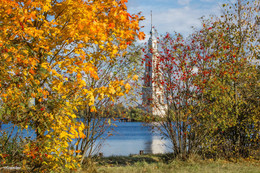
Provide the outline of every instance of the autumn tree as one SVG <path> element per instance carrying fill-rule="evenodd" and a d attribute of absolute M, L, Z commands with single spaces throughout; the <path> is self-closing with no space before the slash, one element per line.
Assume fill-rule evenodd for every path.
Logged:
<path fill-rule="evenodd" d="M 79 138 L 77 140 L 78 144 L 76 148 L 80 150 L 79 154 L 83 155 L 90 159 L 102 146 L 104 140 L 112 134 L 113 125 L 114 117 L 121 116 L 123 112 L 117 112 L 118 105 L 123 105 L 127 99 L 129 104 L 132 100 L 130 99 L 135 97 L 134 90 L 137 86 L 136 87 L 136 82 L 138 78 L 138 74 L 141 66 L 139 65 L 141 56 L 140 55 L 140 47 L 134 42 L 125 50 L 119 51 L 117 56 L 113 58 L 110 57 L 108 53 L 104 52 L 103 59 L 99 60 L 96 64 L 97 72 L 100 77 L 99 79 L 94 79 L 89 76 L 85 76 L 86 84 L 85 88 L 89 90 L 90 88 L 94 88 L 97 90 L 94 92 L 94 98 L 99 98 L 94 100 L 94 111 L 90 111 L 93 107 L 89 105 L 89 101 L 79 107 L 78 117 L 80 121 L 84 123 L 86 128 L 84 130 L 86 137 L 85 139 Z M 97 47 L 92 51 L 97 54 L 99 51 L 99 47 Z M 106 95 L 102 92 L 96 92 L 99 90 L 106 90 Z M 83 95 L 82 100 L 88 100 Z M 81 161 L 84 162 L 84 156 Z M 75 145 L 74 141 L 71 145 Z M 86 49 L 82 49 L 86 51 Z"/>
<path fill-rule="evenodd" d="M 110 91 L 112 87 L 130 87 L 123 81 L 116 81 L 110 85 L 99 88 L 86 87 L 86 81 L 83 77 L 87 76 L 93 80 L 99 80 L 96 64 L 100 60 L 104 60 L 104 53 L 110 58 L 112 64 L 119 51 L 127 48 L 139 33 L 139 38 L 145 37 L 143 33 L 139 31 L 139 23 L 140 17 L 136 15 L 130 15 L 127 11 L 126 0 L 117 0 L 77 1 L 72 0 L 56 1 L 24 1 L 0 0 L 0 17 L 1 75 L 0 79 L 1 119 L 3 123 L 11 123 L 22 129 L 32 128 L 36 135 L 36 138 L 27 143 L 24 149 L 24 167 L 34 172 L 53 170 L 58 171 L 65 169 L 76 169 L 79 165 L 78 158 L 74 157 L 75 151 L 67 150 L 69 142 L 78 137 L 85 138 L 85 134 L 81 131 L 85 128 L 84 123 L 75 121 L 76 116 L 75 111 L 79 105 L 86 105 L 91 106 L 91 111 L 95 110 L 94 101 L 102 94 L 106 97 L 115 97 Z M 96 54 L 91 50 L 94 45 L 99 47 L 99 52 Z M 1 162 L 5 163 L 3 157 Z M 82 100 L 85 95 L 86 100 Z"/>
<path fill-rule="evenodd" d="M 251 150 L 257 150 L 257 144 L 259 141 L 259 101 L 258 103 L 259 96 L 257 89 L 259 87 L 256 81 L 259 81 L 259 76 L 257 76 L 257 69 L 251 61 L 256 59 L 259 48 L 259 44 L 256 36 L 259 35 L 259 26 L 257 26 L 256 19 L 260 5 L 258 1 L 238 1 L 232 5 L 224 5 L 224 10 L 222 18 L 214 17 L 210 20 L 203 22 L 203 29 L 197 35 L 198 42 L 202 49 L 207 50 L 207 55 L 212 57 L 207 62 L 200 63 L 209 68 L 212 72 L 202 85 L 198 78 L 198 85 L 202 90 L 202 96 L 204 100 L 200 105 L 203 110 L 200 119 L 205 129 L 210 129 L 207 139 L 205 147 L 212 151 L 213 156 L 217 155 L 229 157 L 238 156 L 249 157 Z M 199 74 L 205 71 L 199 69 Z"/>

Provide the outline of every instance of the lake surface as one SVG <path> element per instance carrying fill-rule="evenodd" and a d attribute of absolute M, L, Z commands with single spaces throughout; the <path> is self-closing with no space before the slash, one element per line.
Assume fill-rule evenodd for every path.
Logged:
<path fill-rule="evenodd" d="M 101 149 L 100 152 L 102 152 L 104 156 L 118 155 L 127 156 L 131 154 L 139 154 L 139 150 L 144 150 L 144 153 L 151 153 L 155 154 L 160 153 L 166 153 L 171 151 L 170 149 L 170 145 L 169 141 L 163 140 L 160 135 L 155 133 L 151 133 L 150 129 L 148 126 L 144 126 L 143 123 L 139 122 L 116 122 L 117 127 L 115 127 L 115 132 L 113 132 L 113 136 L 111 136 L 106 140 Z"/>
<path fill-rule="evenodd" d="M 150 127 L 146 126 L 140 122 L 119 122 L 117 121 L 113 123 L 118 127 L 114 127 L 114 131 L 112 132 L 113 136 L 108 137 L 102 145 L 101 149 L 93 154 L 98 154 L 100 151 L 105 156 L 119 155 L 123 156 L 127 156 L 131 154 L 139 154 L 139 151 L 142 150 L 146 153 L 151 153 L 155 154 L 160 153 L 166 153 L 171 152 L 170 145 L 169 141 L 162 139 L 158 133 L 153 133 L 150 131 Z M 34 132 L 29 129 L 26 131 L 20 132 L 20 135 L 24 137 L 31 137 L 32 139 L 36 137 Z M 11 132 L 12 124 L 3 124 L 1 128 Z M 15 127 L 14 134 L 17 132 L 17 127 Z"/>

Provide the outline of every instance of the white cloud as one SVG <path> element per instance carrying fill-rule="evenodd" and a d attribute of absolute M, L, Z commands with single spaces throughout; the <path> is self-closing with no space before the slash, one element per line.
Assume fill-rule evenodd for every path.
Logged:
<path fill-rule="evenodd" d="M 183 5 L 189 5 L 189 4 L 191 0 L 178 0 L 178 4 Z"/>
<path fill-rule="evenodd" d="M 200 10 L 193 9 L 188 7 L 183 7 L 185 8 L 171 8 L 161 13 L 158 13 L 154 15 L 154 22 L 160 31 L 164 32 L 172 32 L 174 31 L 182 33 L 182 34 L 191 32 L 191 26 L 197 26 L 200 24 L 199 17 L 201 17 L 203 15 Z"/>
<path fill-rule="evenodd" d="M 173 33 L 175 31 L 180 33 L 185 36 L 187 36 L 193 32 L 192 26 L 199 28 L 201 23 L 199 19 L 203 16 L 208 16 L 211 14 L 220 14 L 220 6 L 217 4 L 220 2 L 210 3 L 197 3 L 198 1 L 194 1 L 187 6 L 174 5 L 168 6 L 157 4 L 159 5 L 149 4 L 146 5 L 142 4 L 132 6 L 131 5 L 129 9 L 131 13 L 136 13 L 142 10 L 142 14 L 145 16 L 146 20 L 140 23 L 145 27 L 141 30 L 144 31 L 147 35 L 146 39 L 148 39 L 151 24 L 150 15 L 150 11 L 153 10 L 153 24 L 157 30 L 159 34 L 164 34 L 167 32 Z M 189 2 L 192 0 L 188 0 Z M 163 1 L 169 1 L 165 0 Z"/>

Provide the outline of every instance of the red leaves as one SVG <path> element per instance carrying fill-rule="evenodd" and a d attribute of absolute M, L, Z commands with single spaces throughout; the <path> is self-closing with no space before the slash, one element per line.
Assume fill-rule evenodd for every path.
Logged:
<path fill-rule="evenodd" d="M 7 48 L 3 48 L 1 52 L 3 53 L 7 53 L 8 51 L 8 49 Z"/>
<path fill-rule="evenodd" d="M 166 39 L 170 38 L 169 37 L 169 33 L 168 32 L 165 38 Z"/>
<path fill-rule="evenodd" d="M 24 31 L 24 27 L 22 23 L 23 22 L 19 22 L 20 26 L 21 26 L 23 31 Z"/>
<path fill-rule="evenodd" d="M 9 156 L 9 154 L 2 154 L 3 159 L 4 158 Z"/>
<path fill-rule="evenodd" d="M 114 28 L 115 26 L 115 24 L 114 23 L 110 23 L 109 26 L 109 28 Z"/>
<path fill-rule="evenodd" d="M 119 2 L 123 3 L 127 3 L 129 1 L 127 0 L 122 0 Z"/>
<path fill-rule="evenodd" d="M 29 71 L 33 76 L 35 73 L 36 72 L 32 69 L 30 69 Z"/>

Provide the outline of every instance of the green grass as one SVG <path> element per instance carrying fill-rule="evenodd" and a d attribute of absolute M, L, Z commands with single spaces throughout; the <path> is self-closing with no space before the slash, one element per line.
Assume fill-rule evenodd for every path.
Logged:
<path fill-rule="evenodd" d="M 174 160 L 170 160 L 169 155 L 133 155 L 135 156 L 123 157 L 124 156 L 102 158 L 95 161 L 95 166 L 87 169 L 87 167 L 82 169 L 81 173 L 89 172 L 106 173 L 260 173 L 260 161 L 248 161 L 242 160 L 235 162 L 226 161 L 222 160 L 213 161 L 211 160 L 191 159 L 187 161 Z"/>
<path fill-rule="evenodd" d="M 140 173 L 144 172 L 151 173 L 169 173 L 167 172 L 178 173 L 260 173 L 260 167 L 256 165 L 249 164 L 243 163 L 225 163 L 221 162 L 203 163 L 194 163 L 176 162 L 177 161 L 167 164 L 161 162 L 148 164 L 149 163 L 143 162 L 138 162 L 133 165 L 129 166 L 106 167 L 99 167 L 97 172 L 104 173 Z"/>

